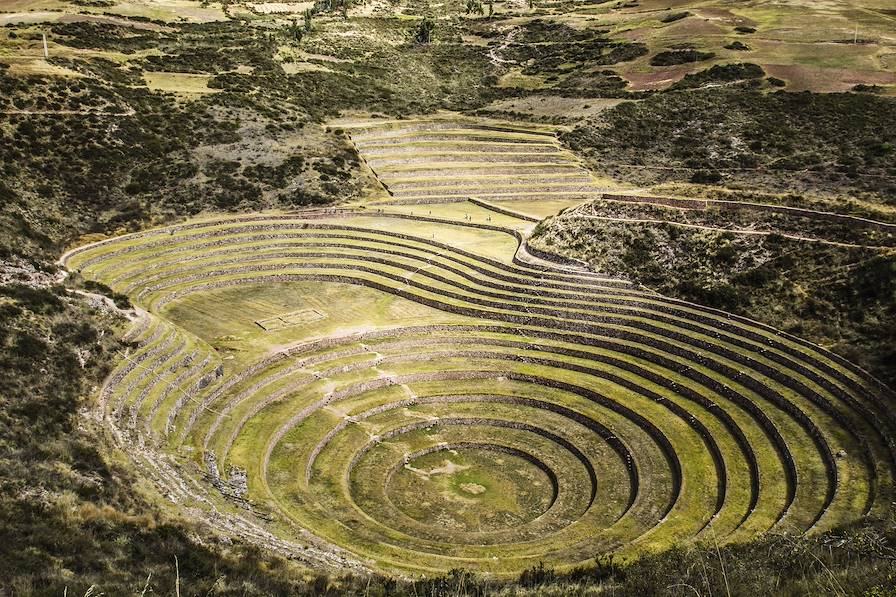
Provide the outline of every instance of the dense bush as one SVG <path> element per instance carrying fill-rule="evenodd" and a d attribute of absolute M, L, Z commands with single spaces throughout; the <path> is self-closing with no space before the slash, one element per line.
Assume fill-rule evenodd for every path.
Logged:
<path fill-rule="evenodd" d="M 675 50 L 659 52 L 650 59 L 650 64 L 654 66 L 669 66 L 678 65 L 707 60 L 712 58 L 716 55 L 711 52 L 703 52 L 691 49 L 689 50 Z"/>
<path fill-rule="evenodd" d="M 491 45 L 501 45 L 503 58 L 525 65 L 522 73 L 531 75 L 567 72 L 577 73 L 592 67 L 606 66 L 635 59 L 649 52 L 644 44 L 612 41 L 606 36 L 607 32 L 599 29 L 577 29 L 561 23 L 536 19 L 522 24 L 519 28 L 505 31 L 500 39 L 491 40 Z M 480 35 L 486 35 L 488 31 L 479 31 Z"/>
<path fill-rule="evenodd" d="M 736 63 L 724 65 L 715 65 L 701 72 L 686 75 L 683 79 L 672 86 L 673 89 L 683 89 L 694 88 L 710 84 L 728 83 L 742 81 L 747 81 L 764 78 L 765 73 L 761 67 L 755 64 L 747 63 Z"/>
<path fill-rule="evenodd" d="M 671 23 L 688 17 L 691 13 L 687 11 L 683 11 L 669 14 L 661 18 L 661 22 L 666 23 Z"/>
<path fill-rule="evenodd" d="M 891 149 L 896 145 L 896 99 L 867 94 L 759 93 L 741 89 L 718 88 L 655 94 L 637 103 L 623 103 L 563 135 L 564 141 L 588 158 L 593 166 L 639 184 L 673 180 L 689 181 L 696 172 L 717 172 L 723 182 L 743 181 L 755 189 L 784 190 L 811 188 L 823 193 L 864 191 L 874 200 L 893 203 L 896 192 L 896 162 Z M 613 164 L 633 164 L 639 167 L 614 169 Z"/>
<path fill-rule="evenodd" d="M 124 26 L 88 21 L 57 23 L 52 25 L 51 30 L 52 35 L 60 37 L 57 41 L 71 47 L 86 49 L 99 49 L 114 50 L 129 54 L 139 50 L 157 48 L 166 35 L 154 31 L 140 30 Z"/>
<path fill-rule="evenodd" d="M 724 46 L 726 49 L 738 51 L 750 51 L 750 47 L 741 42 L 736 40 Z"/>

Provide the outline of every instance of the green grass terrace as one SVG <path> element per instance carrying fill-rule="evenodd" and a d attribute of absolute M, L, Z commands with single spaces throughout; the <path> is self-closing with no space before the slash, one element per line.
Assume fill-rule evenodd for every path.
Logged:
<path fill-rule="evenodd" d="M 128 352 L 102 390 L 99 409 L 115 438 L 167 498 L 223 531 L 315 565 L 429 575 L 459 567 L 506 576 L 540 563 L 572 567 L 609 551 L 631 557 L 697 541 L 741 542 L 770 531 L 816 532 L 883 511 L 893 498 L 896 426 L 893 393 L 863 371 L 824 349 L 751 320 L 656 294 L 525 248 L 525 233 L 537 218 L 513 210 L 512 196 L 529 210 L 538 194 L 553 210 L 582 200 L 595 186 L 548 129 L 439 120 L 341 123 L 399 204 L 204 218 L 80 246 L 62 257 L 66 267 L 130 297 L 137 308 Z"/>

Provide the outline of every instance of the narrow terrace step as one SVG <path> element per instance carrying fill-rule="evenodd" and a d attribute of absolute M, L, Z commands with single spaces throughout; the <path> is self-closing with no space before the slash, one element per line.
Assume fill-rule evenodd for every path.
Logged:
<path fill-rule="evenodd" d="M 525 152 L 508 152 L 492 153 L 470 152 L 448 152 L 444 153 L 432 152 L 421 152 L 414 154 L 407 154 L 397 153 L 372 156 L 366 161 L 373 167 L 397 164 L 433 164 L 478 161 L 484 163 L 505 163 L 529 165 L 554 164 L 570 164 L 569 158 L 561 153 L 553 154 L 548 154 Z"/>
<path fill-rule="evenodd" d="M 540 184 L 553 183 L 579 183 L 583 184 L 591 182 L 591 178 L 583 173 L 576 172 L 565 175 L 545 175 L 493 176 L 488 175 L 459 177 L 452 176 L 444 177 L 418 178 L 392 178 L 389 182 L 389 189 L 403 189 L 419 187 L 433 188 L 438 187 L 471 186 L 502 186 L 510 184 L 520 184 L 524 182 L 531 182 Z"/>
<path fill-rule="evenodd" d="M 401 189 L 394 189 L 390 187 L 396 197 L 450 196 L 513 194 L 518 192 L 533 193 L 584 193 L 591 194 L 603 192 L 603 187 L 597 187 L 594 183 L 582 184 L 556 183 L 554 184 L 516 184 L 494 185 L 473 185 L 453 187 L 438 187 L 432 188 L 425 186 Z"/>
<path fill-rule="evenodd" d="M 490 154 L 501 153 L 556 154 L 561 152 L 560 148 L 552 144 L 533 144 L 482 142 L 471 141 L 441 142 L 420 141 L 411 143 L 393 144 L 372 144 L 362 148 L 366 156 L 400 155 L 410 153 L 446 154 L 465 153 L 486 153 Z"/>

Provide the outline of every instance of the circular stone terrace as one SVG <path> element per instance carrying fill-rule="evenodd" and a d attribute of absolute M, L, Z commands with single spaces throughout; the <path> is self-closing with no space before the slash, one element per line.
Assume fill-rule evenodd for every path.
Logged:
<path fill-rule="evenodd" d="M 130 296 L 141 313 L 125 337 L 132 345 L 101 391 L 100 413 L 124 449 L 169 499 L 203 517 L 220 531 L 317 565 L 425 575 L 460 567 L 507 575 L 537 564 L 575 565 L 608 551 L 634 555 L 703 540 L 742 541 L 772 530 L 810 532 L 853 521 L 890 503 L 896 459 L 893 393 L 855 366 L 826 350 L 751 320 L 641 290 L 627 282 L 532 256 L 522 241 L 533 218 L 513 215 L 538 201 L 554 210 L 600 192 L 590 177 L 547 129 L 446 119 L 341 123 L 392 195 L 373 207 L 208 218 L 105 240 L 66 253 L 64 265 Z"/>

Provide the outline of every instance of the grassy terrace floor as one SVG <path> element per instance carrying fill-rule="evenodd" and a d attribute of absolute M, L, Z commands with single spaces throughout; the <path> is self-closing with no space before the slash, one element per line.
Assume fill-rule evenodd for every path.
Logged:
<path fill-rule="evenodd" d="M 381 204 L 398 205 L 417 205 L 456 202 L 471 198 L 490 201 L 511 200 L 559 203 L 563 207 L 576 204 L 601 193 L 601 187 L 575 156 L 561 146 L 552 128 L 538 125 L 522 126 L 493 121 L 458 119 L 454 114 L 422 120 L 370 121 L 347 120 L 334 123 L 348 133 L 357 148 L 391 196 Z"/>
<path fill-rule="evenodd" d="M 545 128 L 440 118 L 432 120 L 338 122 L 394 196 L 347 209 L 212 217 L 102 241 L 64 255 L 64 265 L 130 296 L 142 313 L 129 335 L 135 346 L 103 388 L 103 414 L 124 447 L 172 501 L 200 512 L 220 531 L 249 538 L 316 565 L 349 565 L 417 575 L 462 567 L 509 575 L 536 564 L 574 565 L 608 550 L 632 556 L 691 541 L 742 541 L 772 529 L 812 532 L 857 519 L 891 502 L 896 461 L 896 420 L 892 393 L 842 358 L 756 322 L 643 291 L 626 282 L 532 256 L 521 243 L 534 219 L 582 201 L 597 186 Z"/>

